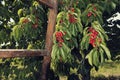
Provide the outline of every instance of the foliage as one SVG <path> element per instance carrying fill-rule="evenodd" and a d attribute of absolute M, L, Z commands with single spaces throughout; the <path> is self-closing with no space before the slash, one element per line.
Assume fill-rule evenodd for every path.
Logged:
<path fill-rule="evenodd" d="M 52 51 L 51 68 L 54 72 L 58 74 L 71 76 L 73 74 L 77 75 L 79 79 L 88 77 L 91 67 L 95 67 L 96 70 L 105 60 L 106 58 L 111 59 L 111 57 L 109 49 L 107 48 L 106 41 L 108 38 L 103 28 L 104 18 L 103 13 L 107 13 L 110 14 L 112 10 L 116 8 L 116 6 L 120 3 L 119 0 L 58 0 L 58 13 L 56 23 L 56 27 L 55 32 L 53 36 L 53 43 L 54 43 Z M 41 6 L 37 0 L 1 0 L 0 7 L 1 10 L 0 15 L 0 48 L 2 49 L 7 48 L 12 49 L 10 48 L 21 49 L 37 49 L 44 48 L 45 36 L 47 20 L 47 10 L 46 6 Z M 24 58 L 20 59 L 19 58 L 15 58 L 13 59 L 0 59 L 0 67 L 2 68 L 0 72 L 1 73 L 0 78 L 6 80 L 11 79 L 20 80 L 29 79 L 35 80 L 37 79 L 33 77 L 34 75 L 34 71 L 36 72 L 40 68 L 37 64 L 41 65 L 41 59 L 33 58 L 34 59 L 29 58 L 29 59 Z M 85 80 L 87 79 L 82 79 Z"/>
<path fill-rule="evenodd" d="M 0 74 L 0 79 L 3 80 L 37 80 L 37 77 L 42 74 L 39 73 L 40 70 L 41 72 L 41 66 L 40 66 L 42 63 L 42 58 L 40 57 L 34 57 L 32 58 L 16 58 L 8 59 L 10 58 L 6 59 L 0 59 L 0 69 L 1 67 Z"/>
<path fill-rule="evenodd" d="M 103 26 L 103 14 L 106 10 L 107 13 L 109 13 L 114 9 L 115 9 L 118 4 L 119 1 L 117 0 L 91 0 L 93 1 L 89 0 L 59 0 L 59 4 L 60 4 L 58 8 L 59 9 L 59 13 L 58 13 L 56 22 L 57 22 L 56 26 L 56 30 L 53 36 L 53 41 L 54 43 L 51 57 L 52 57 L 51 67 L 56 73 L 64 75 L 70 75 L 71 71 L 70 72 L 71 68 L 73 69 L 77 69 L 76 73 L 79 74 L 86 74 L 87 72 L 86 73 L 87 69 L 89 71 L 91 68 L 86 69 L 86 64 L 88 60 L 89 65 L 96 68 L 97 71 L 97 69 L 105 60 L 105 58 L 111 59 L 111 57 L 109 49 L 107 48 L 106 41 L 108 40 L 108 36 L 106 35 L 105 31 L 102 26 Z M 64 73 L 64 71 L 67 69 L 63 67 L 67 66 L 64 64 L 69 64 L 68 69 L 67 67 L 68 73 Z M 78 57 L 76 54 L 76 52 L 80 55 Z M 77 66 L 75 66 L 71 65 L 73 64 Z M 83 69 L 82 71 L 79 70 Z M 62 65 L 61 66 L 61 67 L 58 66 Z M 77 51 L 75 52 L 76 49 Z M 84 69 L 83 68 L 84 66 Z M 63 70 L 63 73 L 62 71 Z"/>
<path fill-rule="evenodd" d="M 39 3 L 37 0 L 0 0 L 0 10 L 1 8 L 0 15 L 0 48 L 3 49 L 44 49 L 45 44 L 45 38 L 47 22 L 47 7 L 40 4 Z M 36 80 L 39 74 L 40 75 L 39 71 L 41 68 L 41 64 L 42 58 L 40 57 L 36 57 L 32 58 L 16 58 L 4 59 L 0 59 L 0 69 L 1 67 L 0 74 L 0 80 Z"/>
<path fill-rule="evenodd" d="M 12 1 L 3 0 L 2 2 L 1 0 L 1 7 L 3 10 L 4 11 L 0 12 L 0 17 L 1 25 L 0 23 L 1 29 L 0 28 L 1 33 L 0 31 L 1 34 L 6 34 L 3 36 L 4 35 L 0 35 L 0 39 L 1 39 L 0 43 L 3 44 L 3 43 L 5 44 L 10 43 L 9 47 L 8 45 L 4 45 L 3 49 L 4 47 L 11 48 L 26 48 L 30 45 L 31 45 L 35 46 L 32 48 L 39 48 L 41 47 L 37 45 L 43 45 L 41 48 L 44 48 L 44 46 L 43 44 L 44 42 L 46 27 L 46 24 L 43 23 L 46 23 L 47 19 L 47 13 L 46 15 L 47 8 L 40 5 L 36 0 L 24 1 L 12 0 L 14 1 L 10 0 Z M 4 31 L 4 32 L 2 31 L 3 29 Z M 40 34 L 42 35 L 37 35 Z M 7 14 L 4 14 L 5 13 Z M 33 45 L 34 44 L 36 45 Z"/>

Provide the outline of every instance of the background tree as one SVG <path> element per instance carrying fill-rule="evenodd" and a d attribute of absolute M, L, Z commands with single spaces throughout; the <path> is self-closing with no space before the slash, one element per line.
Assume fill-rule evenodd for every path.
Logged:
<path fill-rule="evenodd" d="M 36 0 L 0 0 L 0 10 L 1 8 L 0 17 L 0 48 L 3 49 L 44 49 L 45 36 L 46 32 L 47 18 L 47 7 L 45 6 L 40 5 L 38 1 Z M 0 79 L 9 80 L 37 80 L 37 77 L 41 76 L 39 70 L 41 69 L 42 57 L 35 57 L 33 58 L 18 58 L 4 59 L 0 59 L 0 69 L 1 67 L 0 74 Z"/>

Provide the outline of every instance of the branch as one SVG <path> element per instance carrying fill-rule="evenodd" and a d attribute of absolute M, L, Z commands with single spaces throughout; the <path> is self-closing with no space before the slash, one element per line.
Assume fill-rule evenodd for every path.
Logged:
<path fill-rule="evenodd" d="M 39 2 L 49 7 L 49 8 L 53 8 L 53 6 L 50 2 L 49 0 L 39 0 Z"/>

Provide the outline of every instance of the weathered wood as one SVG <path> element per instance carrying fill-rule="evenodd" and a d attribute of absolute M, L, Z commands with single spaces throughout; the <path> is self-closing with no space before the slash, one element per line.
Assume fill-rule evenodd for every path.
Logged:
<path fill-rule="evenodd" d="M 39 0 L 39 2 L 49 7 L 49 8 L 53 8 L 53 6 L 51 2 L 49 1 L 51 0 Z"/>
<path fill-rule="evenodd" d="M 32 50 L 22 49 L 0 49 L 0 58 L 7 58 L 20 57 L 26 57 L 39 56 L 46 56 L 47 54 L 47 50 L 31 49 Z"/>
<path fill-rule="evenodd" d="M 53 42 L 53 35 L 55 28 L 57 13 L 57 0 L 48 0 L 52 3 L 50 4 L 53 4 L 53 9 L 52 7 L 49 11 L 48 22 L 47 30 L 46 39 L 46 43 L 45 48 L 48 52 L 48 56 L 44 56 L 44 58 L 42 66 L 42 74 L 41 79 L 38 80 L 47 80 L 46 77 L 47 69 L 49 66 L 49 65 L 51 58 L 51 54 Z"/>

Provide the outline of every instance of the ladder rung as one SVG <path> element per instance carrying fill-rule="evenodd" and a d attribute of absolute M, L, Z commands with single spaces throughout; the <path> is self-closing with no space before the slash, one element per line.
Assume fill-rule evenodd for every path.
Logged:
<path fill-rule="evenodd" d="M 0 49 L 0 58 L 7 58 L 20 57 L 25 57 L 38 56 L 47 56 L 47 50 L 35 49 L 29 49 L 31 50 L 23 49 Z"/>

